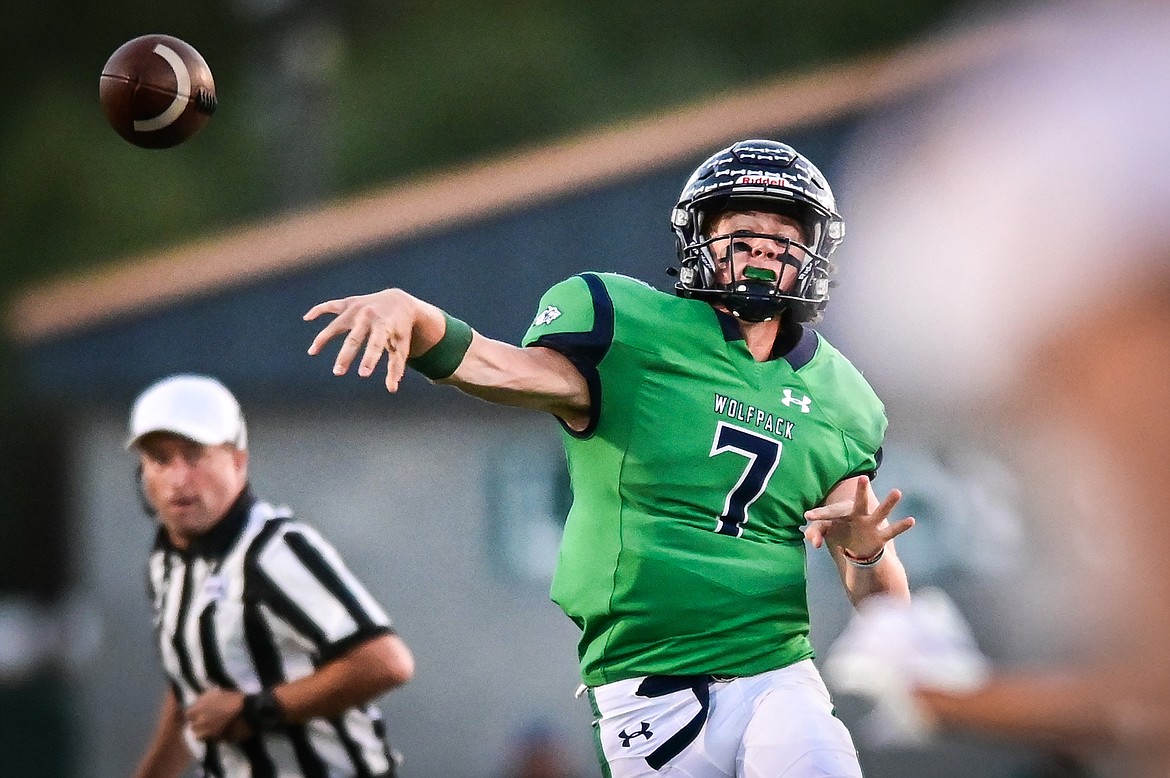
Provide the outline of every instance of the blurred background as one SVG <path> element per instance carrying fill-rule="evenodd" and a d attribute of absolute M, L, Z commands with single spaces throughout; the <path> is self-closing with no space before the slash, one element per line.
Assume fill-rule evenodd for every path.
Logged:
<path fill-rule="evenodd" d="M 479 404 L 411 377 L 399 398 L 386 398 L 379 383 L 330 377 L 329 363 L 303 354 L 316 330 L 299 316 L 318 300 L 397 284 L 446 307 L 492 337 L 519 339 L 545 287 L 587 269 L 624 271 L 667 290 L 674 253 L 667 217 L 686 175 L 715 149 L 745 136 L 788 140 L 829 174 L 846 218 L 864 195 L 862 169 L 885 149 L 913 146 L 914 135 L 883 134 L 880 148 L 868 143 L 874 127 L 895 128 L 970 72 L 994 71 L 1007 53 L 1045 33 L 1032 14 L 1058 3 L 952 0 L 577 3 L 237 0 L 184 4 L 10 0 L 0 32 L 0 59 L 18 79 L 0 106 L 0 282 L 8 318 L 0 356 L 0 759 L 4 775 L 92 777 L 128 774 L 148 738 L 163 680 L 151 648 L 144 565 L 153 532 L 132 490 L 133 459 L 122 448 L 125 415 L 133 395 L 154 379 L 179 370 L 217 374 L 238 394 L 249 417 L 256 489 L 320 528 L 387 607 L 420 662 L 416 681 L 382 701 L 408 777 L 516 775 L 530 748 L 556 749 L 565 775 L 596 775 L 585 700 L 574 700 L 576 630 L 546 596 L 567 495 L 555 423 Z M 943 435 L 908 381 L 887 366 L 874 381 L 891 410 L 891 433 L 879 488 L 904 488 L 903 511 L 921 520 L 900 546 L 914 585 L 944 585 L 966 610 L 988 655 L 1006 661 L 1053 649 L 1054 634 L 1006 627 L 1001 598 L 1026 563 L 1015 473 L 981 446 Z M 203 132 L 175 150 L 145 151 L 123 142 L 105 123 L 96 96 L 101 66 L 124 40 L 154 31 L 178 36 L 200 50 L 214 74 L 221 107 Z M 867 775 L 1033 776 L 1058 774 L 1047 753 L 956 735 L 925 749 L 877 748 L 858 738 Z M 838 257 L 842 290 L 820 328 L 865 371 L 867 338 L 889 313 L 849 280 L 867 237 L 852 230 Z M 827 558 L 809 557 L 814 644 L 825 649 L 850 615 Z M 865 712 L 842 699 L 841 715 L 860 732 Z"/>

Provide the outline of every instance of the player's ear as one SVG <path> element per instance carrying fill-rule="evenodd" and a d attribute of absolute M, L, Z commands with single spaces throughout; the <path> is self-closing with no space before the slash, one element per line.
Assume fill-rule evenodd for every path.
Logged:
<path fill-rule="evenodd" d="M 155 519 L 157 512 L 147 496 L 144 479 L 145 477 L 143 468 L 141 461 L 136 467 L 134 480 L 136 496 L 141 507 L 148 517 Z"/>

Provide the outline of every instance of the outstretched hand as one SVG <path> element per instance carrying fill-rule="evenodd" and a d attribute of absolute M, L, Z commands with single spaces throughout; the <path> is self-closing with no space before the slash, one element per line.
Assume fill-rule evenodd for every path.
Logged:
<path fill-rule="evenodd" d="M 333 365 L 333 373 L 338 376 L 346 374 L 359 351 L 364 348 L 358 368 L 358 376 L 365 378 L 372 375 L 383 355 L 387 357 L 386 389 L 390 392 L 397 392 L 406 369 L 406 360 L 410 356 L 415 325 L 419 315 L 420 301 L 400 289 L 388 289 L 376 293 L 325 301 L 314 306 L 302 317 L 306 321 L 312 321 L 324 314 L 337 314 L 318 334 L 307 351 L 309 355 L 316 356 L 327 343 L 342 333 L 347 333 Z"/>
<path fill-rule="evenodd" d="M 874 510 L 870 513 L 871 495 L 875 500 L 868 476 L 858 476 L 852 496 L 842 499 L 838 499 L 804 513 L 807 522 L 805 537 L 815 548 L 819 548 L 826 542 L 843 549 L 853 556 L 864 559 L 874 556 L 886 543 L 912 527 L 916 521 L 909 516 L 891 524 L 887 519 L 903 495 L 896 489 L 892 490 Z M 846 489 L 839 488 L 830 493 L 830 499 L 848 493 Z"/>

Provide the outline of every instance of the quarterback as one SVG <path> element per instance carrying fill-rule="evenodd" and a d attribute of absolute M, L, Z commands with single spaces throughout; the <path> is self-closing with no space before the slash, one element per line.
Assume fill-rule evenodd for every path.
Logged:
<path fill-rule="evenodd" d="M 715 153 L 690 176 L 671 215 L 679 259 L 673 296 L 621 274 L 582 273 L 547 290 L 520 347 L 483 337 L 451 315 L 398 289 L 319 303 L 304 318 L 333 314 L 308 351 L 317 355 L 328 341 L 346 332 L 333 372 L 344 375 L 357 359 L 359 376 L 369 377 L 385 354 L 387 390 L 396 391 L 407 366 L 485 400 L 551 413 L 561 423 L 573 493 L 551 592 L 552 598 L 581 629 L 581 674 L 596 716 L 594 730 L 603 771 L 610 776 L 861 776 L 856 751 L 812 662 L 806 589 L 806 541 L 832 554 L 851 602 L 879 593 L 908 599 L 908 583 L 892 542 L 914 519 L 887 520 L 900 493 L 879 500 L 869 482 L 879 466 L 886 421 L 882 405 L 857 369 L 807 323 L 817 320 L 828 299 L 831 255 L 845 230 L 827 181 L 811 162 L 784 143 L 748 139 Z"/>

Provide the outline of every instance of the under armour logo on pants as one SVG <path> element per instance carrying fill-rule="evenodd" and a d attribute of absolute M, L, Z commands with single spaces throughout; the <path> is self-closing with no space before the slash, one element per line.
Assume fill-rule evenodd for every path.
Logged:
<path fill-rule="evenodd" d="M 636 695 L 649 698 L 659 697 L 689 688 L 699 702 L 700 710 L 691 721 L 652 752 L 645 760 L 653 770 L 659 770 L 697 738 L 708 716 L 710 690 L 709 686 L 713 679 L 711 675 L 697 675 L 693 676 L 647 676 L 638 688 Z M 648 723 L 643 723 L 649 740 Z M 629 737 L 641 734 L 640 730 Z M 628 747 L 628 741 L 624 745 Z"/>
<path fill-rule="evenodd" d="M 631 744 L 632 739 L 639 736 L 645 736 L 648 741 L 654 735 L 649 727 L 649 722 L 642 721 L 640 729 L 628 734 L 624 729 L 617 735 L 623 740 L 622 744 L 623 748 L 629 748 Z"/>

